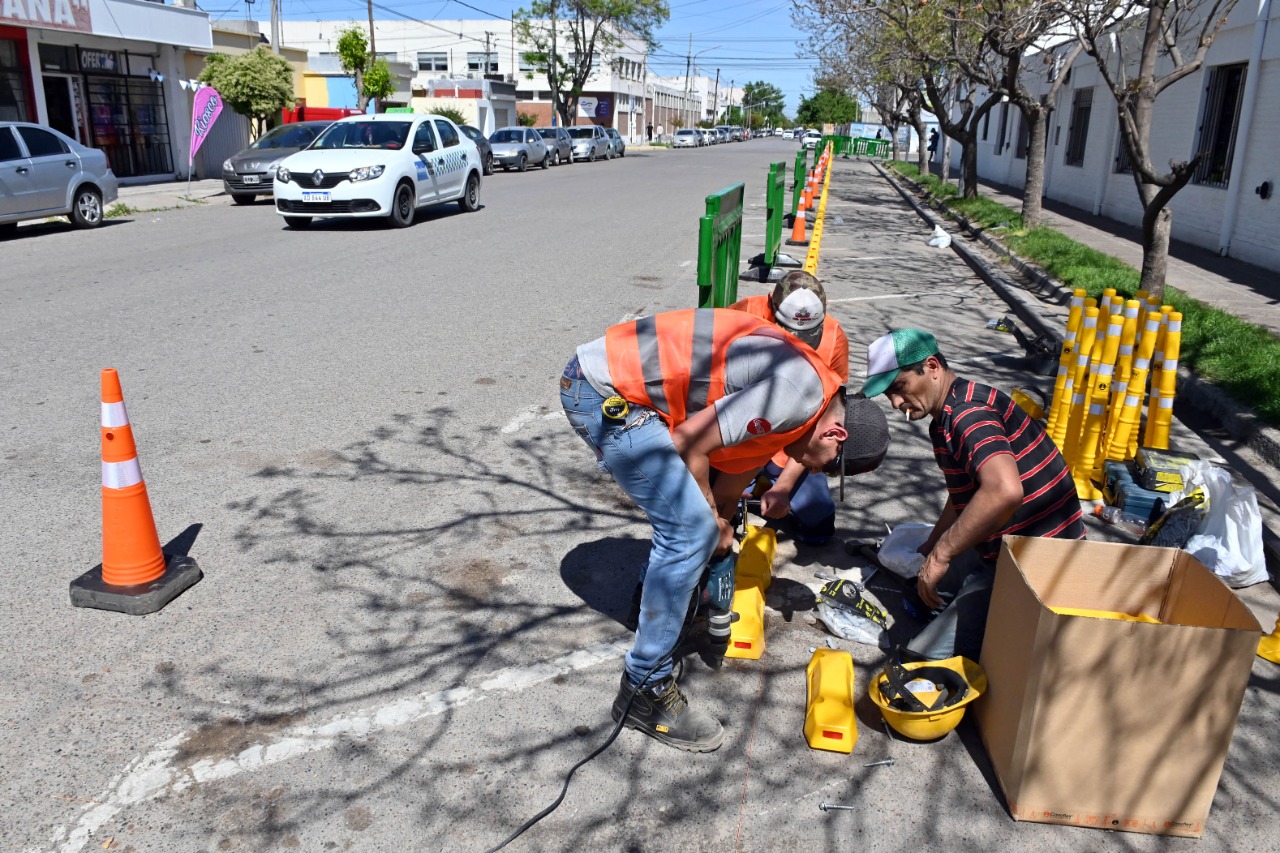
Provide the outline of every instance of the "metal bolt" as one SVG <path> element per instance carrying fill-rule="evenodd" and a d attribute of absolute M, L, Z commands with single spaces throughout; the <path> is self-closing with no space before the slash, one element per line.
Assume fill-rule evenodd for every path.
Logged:
<path fill-rule="evenodd" d="M 832 810 L 855 810 L 855 806 L 833 803 L 821 803 L 820 807 L 824 812 Z"/>
<path fill-rule="evenodd" d="M 864 767 L 891 766 L 895 764 L 895 761 L 892 757 L 887 759 L 864 764 Z"/>

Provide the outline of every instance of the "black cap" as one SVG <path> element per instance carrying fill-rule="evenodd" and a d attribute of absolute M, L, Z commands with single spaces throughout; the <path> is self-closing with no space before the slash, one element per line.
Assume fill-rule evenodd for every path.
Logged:
<path fill-rule="evenodd" d="M 849 437 L 842 443 L 837 458 L 825 468 L 825 472 L 832 475 L 851 476 L 872 471 L 879 467 L 886 455 L 889 443 L 889 434 L 886 416 L 881 408 L 862 394 L 858 394 L 846 397 L 845 427 Z"/>

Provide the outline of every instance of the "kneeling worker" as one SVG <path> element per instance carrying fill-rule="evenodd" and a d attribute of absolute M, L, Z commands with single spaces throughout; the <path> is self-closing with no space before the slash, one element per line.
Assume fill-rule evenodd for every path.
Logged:
<path fill-rule="evenodd" d="M 1001 391 L 956 376 L 948 366 L 933 335 L 917 329 L 900 329 L 880 337 L 868 347 L 868 377 L 862 389 L 869 399 L 884 392 L 892 407 L 913 420 L 932 417 L 928 431 L 950 495 L 932 532 L 919 550 L 926 558 L 916 583 L 921 600 L 937 614 L 907 646 L 908 653 L 921 660 L 942 660 L 958 654 L 978 661 L 1002 536 L 1009 534 L 1074 539 L 1086 536 L 1079 500 L 1065 460 L 1042 427 Z"/>
<path fill-rule="evenodd" d="M 734 310 L 691 309 L 660 314 L 610 327 L 604 337 L 579 347 L 560 379 L 562 403 L 571 426 L 595 453 L 598 463 L 646 514 L 654 530 L 634 646 L 627 654 L 620 688 L 612 708 L 615 722 L 626 714 L 626 724 L 678 749 L 703 752 L 718 748 L 724 736 L 721 724 L 708 714 L 689 707 L 672 674 L 672 659 L 692 596 L 713 555 L 729 553 L 734 533 L 728 522 L 735 500 L 722 501 L 729 513 L 720 512 L 709 478 L 710 467 L 755 471 L 780 449 L 806 466 L 819 469 L 840 460 L 860 461 L 868 455 L 854 446 L 845 451 L 847 407 L 839 378 L 808 348 L 770 324 Z"/>
<path fill-rule="evenodd" d="M 771 293 L 747 297 L 733 304 L 732 308 L 774 323 L 815 350 L 821 360 L 847 385 L 849 375 L 848 339 L 839 322 L 826 313 L 827 300 L 824 288 L 817 278 L 805 271 L 795 270 L 785 275 Z M 835 528 L 835 505 L 824 477 L 814 476 L 800 463 L 780 451 L 761 471 L 771 484 L 761 497 L 761 512 L 766 518 L 780 519 L 790 516 L 793 539 L 805 545 L 823 545 L 833 537 Z"/>

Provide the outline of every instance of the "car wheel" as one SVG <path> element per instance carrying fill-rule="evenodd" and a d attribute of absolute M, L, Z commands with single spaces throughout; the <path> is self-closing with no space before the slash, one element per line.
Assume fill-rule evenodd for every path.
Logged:
<path fill-rule="evenodd" d="M 458 205 L 463 212 L 475 212 L 480 208 L 479 199 L 480 179 L 473 171 L 468 175 L 464 194 L 458 201 Z"/>
<path fill-rule="evenodd" d="M 71 223 L 78 228 L 93 228 L 99 226 L 103 220 L 102 198 L 100 192 L 93 188 L 85 187 L 77 190 L 70 214 Z"/>
<path fill-rule="evenodd" d="M 596 155 L 594 147 L 590 151 L 588 157 L 588 162 L 593 163 L 596 161 Z"/>
<path fill-rule="evenodd" d="M 560 160 L 559 150 L 555 150 L 552 165 L 555 166 L 559 166 L 561 161 Z"/>
<path fill-rule="evenodd" d="M 485 156 L 483 171 L 484 175 L 488 176 L 494 174 L 493 155 L 490 153 Z"/>
<path fill-rule="evenodd" d="M 251 195 L 233 194 L 232 197 L 233 202 L 237 205 L 248 205 L 253 204 L 256 200 L 256 195 Z"/>
<path fill-rule="evenodd" d="M 545 170 L 549 167 L 550 163 L 550 151 L 544 155 L 540 165 L 542 169 Z"/>
<path fill-rule="evenodd" d="M 294 230 L 303 230 L 307 228 L 312 224 L 312 217 L 286 216 L 284 219 L 287 226 Z"/>
<path fill-rule="evenodd" d="M 527 168 L 527 164 L 526 155 L 522 153 L 519 156 L 517 164 L 517 170 L 520 172 L 525 172 Z"/>
<path fill-rule="evenodd" d="M 415 198 L 412 186 L 407 183 L 402 183 L 397 187 L 393 199 L 390 221 L 394 227 L 403 228 L 410 226 L 413 222 L 415 211 Z"/>

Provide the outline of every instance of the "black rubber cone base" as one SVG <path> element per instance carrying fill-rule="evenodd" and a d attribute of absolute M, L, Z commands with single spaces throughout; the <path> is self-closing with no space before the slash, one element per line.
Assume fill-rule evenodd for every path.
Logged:
<path fill-rule="evenodd" d="M 801 241 L 797 241 L 792 239 L 787 239 L 785 242 L 786 245 L 793 246 L 808 246 L 810 241 L 808 240 Z"/>
<path fill-rule="evenodd" d="M 166 554 L 167 564 L 165 573 L 150 583 L 131 586 L 116 586 L 103 582 L 101 564 L 70 583 L 70 598 L 73 606 L 100 609 L 132 615 L 144 615 L 158 611 L 203 577 L 195 559 L 187 556 Z"/>

